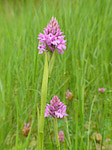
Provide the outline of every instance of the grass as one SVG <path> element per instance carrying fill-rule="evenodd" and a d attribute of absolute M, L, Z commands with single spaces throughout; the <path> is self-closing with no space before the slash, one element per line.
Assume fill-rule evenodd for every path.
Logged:
<path fill-rule="evenodd" d="M 65 142 L 61 146 L 63 150 L 71 149 L 72 150 L 94 150 L 97 143 L 97 141 L 91 139 L 92 134 L 96 132 L 101 134 L 103 139 L 102 140 L 101 145 L 103 145 L 104 141 L 108 138 L 112 139 L 112 62 L 112 0 L 56 0 L 52 1 L 48 0 L 47 1 L 43 0 L 37 1 L 32 0 L 28 1 L 0 1 L 0 2 L 0 149 L 7 150 L 21 150 L 26 148 L 35 149 L 37 142 L 37 130 L 38 125 L 37 116 L 37 103 L 40 107 L 41 91 L 41 86 L 43 73 L 44 59 L 44 55 L 38 55 L 38 49 L 37 51 L 38 42 L 37 38 L 39 33 L 43 31 L 43 29 L 49 22 L 52 16 L 56 17 L 62 30 L 66 36 L 67 42 L 67 48 L 63 55 L 56 53 L 56 59 L 52 74 L 49 80 L 47 102 L 56 94 L 67 106 L 67 113 L 70 115 L 65 119 L 59 119 L 58 124 L 59 130 L 63 130 L 65 135 Z M 47 118 L 45 122 L 44 147 L 45 150 L 56 149 L 56 143 L 54 137 L 54 127 L 52 119 Z M 28 137 L 24 137 L 21 132 L 25 122 L 29 122 L 30 118 L 32 120 L 31 131 Z M 65 99 L 65 93 L 68 88 L 74 95 L 74 99 L 69 102 Z M 107 90 L 102 94 L 98 93 L 98 87 L 103 87 Z"/>

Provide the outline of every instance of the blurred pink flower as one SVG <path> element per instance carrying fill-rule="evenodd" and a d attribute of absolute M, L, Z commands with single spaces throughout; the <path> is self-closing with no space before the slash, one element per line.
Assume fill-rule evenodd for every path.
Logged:
<path fill-rule="evenodd" d="M 66 99 L 70 101 L 71 100 L 72 100 L 74 96 L 68 89 L 65 94 L 66 95 Z"/>
<path fill-rule="evenodd" d="M 101 93 L 105 92 L 105 88 L 98 88 L 98 92 L 102 92 Z"/>
<path fill-rule="evenodd" d="M 25 125 L 23 129 L 22 130 L 22 135 L 27 136 L 28 136 L 28 134 L 31 128 L 30 123 L 25 123 Z"/>
<path fill-rule="evenodd" d="M 61 131 L 59 131 L 58 137 L 59 135 L 59 140 L 60 142 L 64 142 L 64 133 L 61 129 Z"/>

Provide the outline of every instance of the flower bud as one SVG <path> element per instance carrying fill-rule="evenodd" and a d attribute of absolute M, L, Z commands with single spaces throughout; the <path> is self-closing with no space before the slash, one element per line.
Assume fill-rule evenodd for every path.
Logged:
<path fill-rule="evenodd" d="M 74 96 L 68 89 L 65 94 L 66 94 L 66 99 L 69 101 L 73 99 L 74 97 Z"/>
<path fill-rule="evenodd" d="M 26 122 L 24 128 L 22 130 L 22 135 L 27 136 L 28 136 L 28 134 L 31 128 L 30 125 L 30 123 L 27 123 L 26 125 Z"/>
<path fill-rule="evenodd" d="M 59 140 L 60 142 L 64 142 L 64 133 L 61 129 L 61 131 L 59 131 L 58 137 L 59 135 Z"/>

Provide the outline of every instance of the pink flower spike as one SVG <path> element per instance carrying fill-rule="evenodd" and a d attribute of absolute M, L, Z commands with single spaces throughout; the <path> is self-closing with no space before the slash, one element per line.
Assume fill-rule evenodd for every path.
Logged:
<path fill-rule="evenodd" d="M 52 17 L 51 21 L 50 22 L 47 26 L 48 27 L 44 28 L 44 34 L 41 33 L 39 34 L 37 39 L 39 39 L 39 44 L 38 48 L 39 50 L 39 54 L 41 54 L 44 52 L 42 51 L 47 51 L 47 52 L 49 51 L 53 53 L 57 48 L 58 53 L 59 53 L 63 54 L 64 52 L 63 50 L 67 49 L 66 48 L 66 40 L 64 40 L 65 35 L 62 35 L 63 33 L 59 27 L 59 25 L 56 19 L 57 18 Z"/>
<path fill-rule="evenodd" d="M 64 103 L 59 101 L 61 100 L 56 96 L 54 96 L 50 102 L 50 106 L 48 103 L 46 106 L 45 112 L 45 116 L 43 117 L 50 117 L 48 116 L 52 117 L 63 118 L 64 116 L 68 116 L 68 114 L 66 114 L 66 105 L 62 104 Z"/>

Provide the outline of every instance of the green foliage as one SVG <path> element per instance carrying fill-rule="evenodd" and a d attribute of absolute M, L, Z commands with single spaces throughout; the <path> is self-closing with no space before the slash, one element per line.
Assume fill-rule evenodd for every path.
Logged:
<path fill-rule="evenodd" d="M 35 0 L 23 1 L 8 1 L 0 1 L 0 149 L 6 150 L 19 149 L 23 149 L 27 148 L 31 149 L 35 149 L 35 146 L 30 147 L 31 141 L 36 140 L 38 127 L 37 114 L 37 103 L 40 107 L 41 89 L 44 65 L 44 55 L 38 55 L 38 51 L 37 49 L 38 43 L 37 36 L 49 22 L 52 16 L 56 17 L 62 30 L 66 36 L 67 42 L 67 48 L 63 55 L 56 53 L 55 61 L 51 76 L 49 79 L 47 101 L 48 103 L 55 94 L 67 105 L 67 112 L 69 115 L 66 121 L 63 119 L 58 120 L 58 124 L 59 130 L 63 130 L 65 135 L 65 142 L 61 145 L 63 150 L 72 149 L 86 150 L 87 149 L 95 149 L 98 143 L 95 140 L 91 141 L 91 136 L 94 132 L 102 134 L 102 141 L 99 146 L 103 146 L 106 139 L 112 139 L 112 62 L 112 0 L 106 0 L 47 0 L 33 1 Z M 56 142 L 54 137 L 54 133 L 52 119 L 46 118 L 45 123 L 44 148 L 51 150 L 56 149 Z M 31 127 L 31 132 L 28 137 L 22 136 L 21 132 L 25 122 L 29 122 L 30 116 L 33 123 Z M 65 98 L 65 93 L 68 88 L 74 95 L 74 99 L 68 102 Z M 103 87 L 106 89 L 104 93 L 98 93 L 98 87 Z M 111 141 L 108 145 L 111 146 Z"/>

